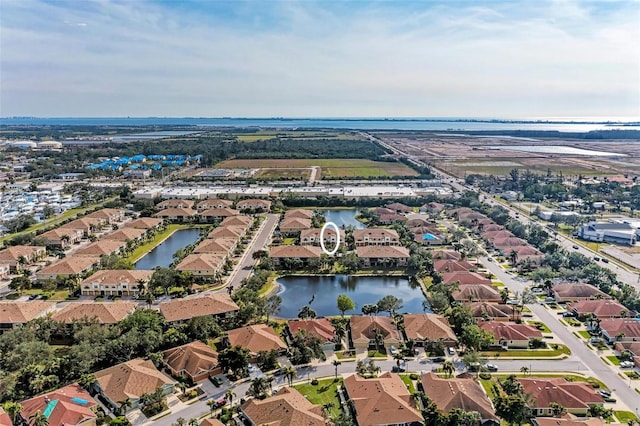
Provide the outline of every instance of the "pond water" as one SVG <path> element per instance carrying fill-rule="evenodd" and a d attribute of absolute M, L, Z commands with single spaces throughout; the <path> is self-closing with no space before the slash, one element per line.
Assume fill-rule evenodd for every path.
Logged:
<path fill-rule="evenodd" d="M 347 226 L 353 226 L 357 229 L 363 229 L 367 227 L 355 218 L 359 211 L 359 210 L 352 209 L 350 210 L 321 210 L 324 214 L 327 222 L 331 222 L 335 223 L 338 227 Z"/>
<path fill-rule="evenodd" d="M 374 304 L 383 297 L 387 295 L 393 295 L 403 300 L 403 306 L 399 312 L 418 313 L 425 312 L 422 303 L 426 300 L 419 285 L 411 281 L 407 277 L 335 275 L 337 276 L 284 276 L 277 280 L 280 287 L 279 295 L 282 299 L 280 311 L 276 316 L 284 318 L 296 318 L 301 308 L 312 300 L 311 307 L 320 316 L 340 315 L 336 303 L 338 294 L 346 294 L 353 300 L 356 306 L 355 310 L 346 313 L 360 315 L 362 306 L 366 304 Z M 430 308 L 426 312 L 431 312 Z"/>
<path fill-rule="evenodd" d="M 148 270 L 153 269 L 158 266 L 163 267 L 167 267 L 172 263 L 174 254 L 180 249 L 196 241 L 200 236 L 200 229 L 180 229 L 171 234 L 168 238 L 140 259 L 135 265 L 135 269 Z"/>

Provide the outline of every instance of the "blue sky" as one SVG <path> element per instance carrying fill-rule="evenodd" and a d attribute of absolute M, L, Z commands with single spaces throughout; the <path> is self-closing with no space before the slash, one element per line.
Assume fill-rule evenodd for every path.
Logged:
<path fill-rule="evenodd" d="M 515 118 L 561 117 L 619 117 L 640 118 L 640 2 L 584 1 L 340 1 L 157 1 L 137 0 L 123 1 L 1 0 L 0 5 L 0 116 L 244 116 L 405 117 L 456 116 Z"/>

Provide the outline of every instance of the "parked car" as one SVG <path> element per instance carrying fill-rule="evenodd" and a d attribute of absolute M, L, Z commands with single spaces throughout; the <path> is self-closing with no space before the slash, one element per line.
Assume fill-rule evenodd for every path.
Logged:
<path fill-rule="evenodd" d="M 620 367 L 623 368 L 632 368 L 634 367 L 634 363 L 631 361 L 621 361 L 620 363 Z"/>
<path fill-rule="evenodd" d="M 448 346 L 447 351 L 450 356 L 455 356 L 456 354 L 455 348 L 451 347 L 449 347 Z"/>
<path fill-rule="evenodd" d="M 432 358 L 432 362 L 437 363 L 441 363 L 445 361 L 445 358 L 441 356 L 437 357 Z"/>
<path fill-rule="evenodd" d="M 576 250 L 580 249 L 579 248 L 577 245 L 573 245 L 572 248 Z"/>
<path fill-rule="evenodd" d="M 600 257 L 596 256 L 592 259 L 594 259 L 594 261 L 600 261 Z"/>
<path fill-rule="evenodd" d="M 209 378 L 212 383 L 217 387 L 219 387 L 221 386 L 223 382 L 222 381 L 219 377 L 215 376 Z"/>
<path fill-rule="evenodd" d="M 395 373 L 399 373 L 407 371 L 406 370 L 406 369 L 402 367 L 393 366 L 391 371 Z"/>
<path fill-rule="evenodd" d="M 606 258 L 602 258 L 602 262 L 605 263 L 609 263 L 609 260 Z"/>
<path fill-rule="evenodd" d="M 396 347 L 392 345 L 391 347 L 390 345 L 390 352 L 393 356 L 394 355 L 398 352 Z"/>
<path fill-rule="evenodd" d="M 611 392 L 607 390 L 601 389 L 600 388 L 597 392 L 597 393 L 606 398 L 610 398 L 611 396 Z"/>
<path fill-rule="evenodd" d="M 599 343 L 601 342 L 601 338 L 597 337 L 593 336 L 595 337 L 591 337 L 589 340 L 590 343 Z"/>
<path fill-rule="evenodd" d="M 486 364 L 486 366 L 488 370 L 493 372 L 498 371 L 498 366 L 494 364 L 490 363 Z"/>

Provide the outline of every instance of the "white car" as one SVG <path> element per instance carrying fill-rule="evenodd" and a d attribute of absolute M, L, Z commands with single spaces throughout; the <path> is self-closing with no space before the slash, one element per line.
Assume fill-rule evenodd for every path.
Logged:
<path fill-rule="evenodd" d="M 620 363 L 620 367 L 623 368 L 632 368 L 634 367 L 634 363 L 631 361 L 621 361 Z"/>

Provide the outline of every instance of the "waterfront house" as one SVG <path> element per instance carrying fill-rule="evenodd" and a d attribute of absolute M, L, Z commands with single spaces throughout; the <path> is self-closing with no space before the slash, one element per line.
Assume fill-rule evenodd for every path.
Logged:
<path fill-rule="evenodd" d="M 362 246 L 356 248 L 356 254 L 360 262 L 361 266 L 366 268 L 373 267 L 394 268 L 406 266 L 410 257 L 408 248 L 400 246 Z"/>
<path fill-rule="evenodd" d="M 308 334 L 313 335 L 319 338 L 323 347 L 323 350 L 331 350 L 335 349 L 336 339 L 335 329 L 328 318 L 322 318 L 291 320 L 288 323 L 289 331 L 292 337 L 297 335 L 298 331 L 302 330 Z"/>
<path fill-rule="evenodd" d="M 403 340 L 391 317 L 387 316 L 361 316 L 355 315 L 350 317 L 350 331 L 351 343 L 356 350 L 363 351 L 381 346 L 388 349 L 392 346 L 399 347 Z"/>
<path fill-rule="evenodd" d="M 306 219 L 310 220 L 313 216 L 313 212 L 312 210 L 300 209 L 292 209 L 294 210 L 289 210 L 285 212 L 284 217 L 286 219 Z"/>
<path fill-rule="evenodd" d="M 158 371 L 151 360 L 145 360 L 137 358 L 97 372 L 95 374 L 96 383 L 95 384 L 96 390 L 106 401 L 109 406 L 113 409 L 117 409 L 121 407 L 121 401 L 129 400 L 132 404 L 128 407 L 122 407 L 127 411 L 134 409 L 139 408 L 140 404 L 139 400 L 142 395 L 155 392 L 157 388 L 162 388 L 162 394 L 166 396 L 173 393 L 175 382 L 163 373 Z"/>
<path fill-rule="evenodd" d="M 277 246 L 271 247 L 269 254 L 270 257 L 273 261 L 275 266 L 281 267 L 286 265 L 288 261 L 298 263 L 300 268 L 301 268 L 308 264 L 309 260 L 314 259 L 320 259 L 322 251 L 320 247 L 314 246 L 305 246 L 292 245 L 288 246 Z"/>
<path fill-rule="evenodd" d="M 128 222 L 123 226 L 126 228 L 132 228 L 149 230 L 150 229 L 156 229 L 161 227 L 163 223 L 163 220 L 158 218 L 145 217 L 141 217 Z"/>
<path fill-rule="evenodd" d="M 252 426 L 274 425 L 307 426 L 324 426 L 330 424 L 323 414 L 323 407 L 312 403 L 295 389 L 290 387 L 285 386 L 274 395 L 265 399 L 251 399 L 241 404 L 240 409 L 242 416 Z"/>
<path fill-rule="evenodd" d="M 128 227 L 123 227 L 108 234 L 102 237 L 102 240 L 129 241 L 137 243 L 141 243 L 146 239 L 147 235 L 147 229 Z"/>
<path fill-rule="evenodd" d="M 0 251 L 0 263 L 4 263 L 10 266 L 9 267 L 11 272 L 19 272 L 26 266 L 31 265 L 46 256 L 46 247 L 38 246 L 16 245 L 17 246 L 12 246 Z"/>
<path fill-rule="evenodd" d="M 398 234 L 395 230 L 391 229 L 377 228 L 369 228 L 365 229 L 355 229 L 353 232 L 356 247 L 367 246 L 399 246 L 400 242 Z"/>
<path fill-rule="evenodd" d="M 396 213 L 412 213 L 414 210 L 410 207 L 401 203 L 390 203 L 385 206 L 386 208 L 391 210 L 395 212 Z"/>
<path fill-rule="evenodd" d="M 194 276 L 198 276 L 213 277 L 221 271 L 225 262 L 225 255 L 220 255 L 216 253 L 194 253 L 187 256 L 177 265 L 176 270 L 181 271 L 189 272 Z"/>
<path fill-rule="evenodd" d="M 18 327 L 34 319 L 45 315 L 50 312 L 55 308 L 55 303 L 47 301 L 36 300 L 32 301 L 0 301 L 0 335 L 5 331 Z"/>
<path fill-rule="evenodd" d="M 221 373 L 222 371 L 218 364 L 218 354 L 213 348 L 198 340 L 187 344 L 166 350 L 162 352 L 164 364 L 169 370 L 173 377 L 179 378 L 184 375 L 188 377 L 194 383 L 207 378 Z"/>
<path fill-rule="evenodd" d="M 421 413 L 417 407 L 415 401 L 399 375 L 386 372 L 376 378 L 363 378 L 354 374 L 344 379 L 344 389 L 347 395 L 347 399 L 355 415 L 358 426 L 375 426 L 392 425 L 415 426 L 424 425 L 424 420 Z"/>
<path fill-rule="evenodd" d="M 124 241 L 105 239 L 103 240 L 99 240 L 89 244 L 86 246 L 77 250 L 74 254 L 74 256 L 96 256 L 98 257 L 103 256 L 107 256 L 113 254 L 121 254 L 126 247 L 127 247 L 127 243 Z"/>
<path fill-rule="evenodd" d="M 87 278 L 80 283 L 81 294 L 91 296 L 128 296 L 136 298 L 141 293 L 145 292 L 148 283 L 154 272 L 153 270 L 101 270 Z"/>
<path fill-rule="evenodd" d="M 233 316 L 239 309 L 237 305 L 225 291 L 224 293 L 205 294 L 183 299 L 174 299 L 166 302 L 160 303 L 160 312 L 165 318 L 167 322 L 175 323 L 180 323 L 185 322 L 193 318 L 203 316 L 211 316 L 215 318 L 225 318 Z"/>
<path fill-rule="evenodd" d="M 240 346 L 249 350 L 253 357 L 257 356 L 258 352 L 263 351 L 270 351 L 275 350 L 282 354 L 286 351 L 287 346 L 273 328 L 264 324 L 256 324 L 227 331 L 227 340 L 230 347 Z"/>

